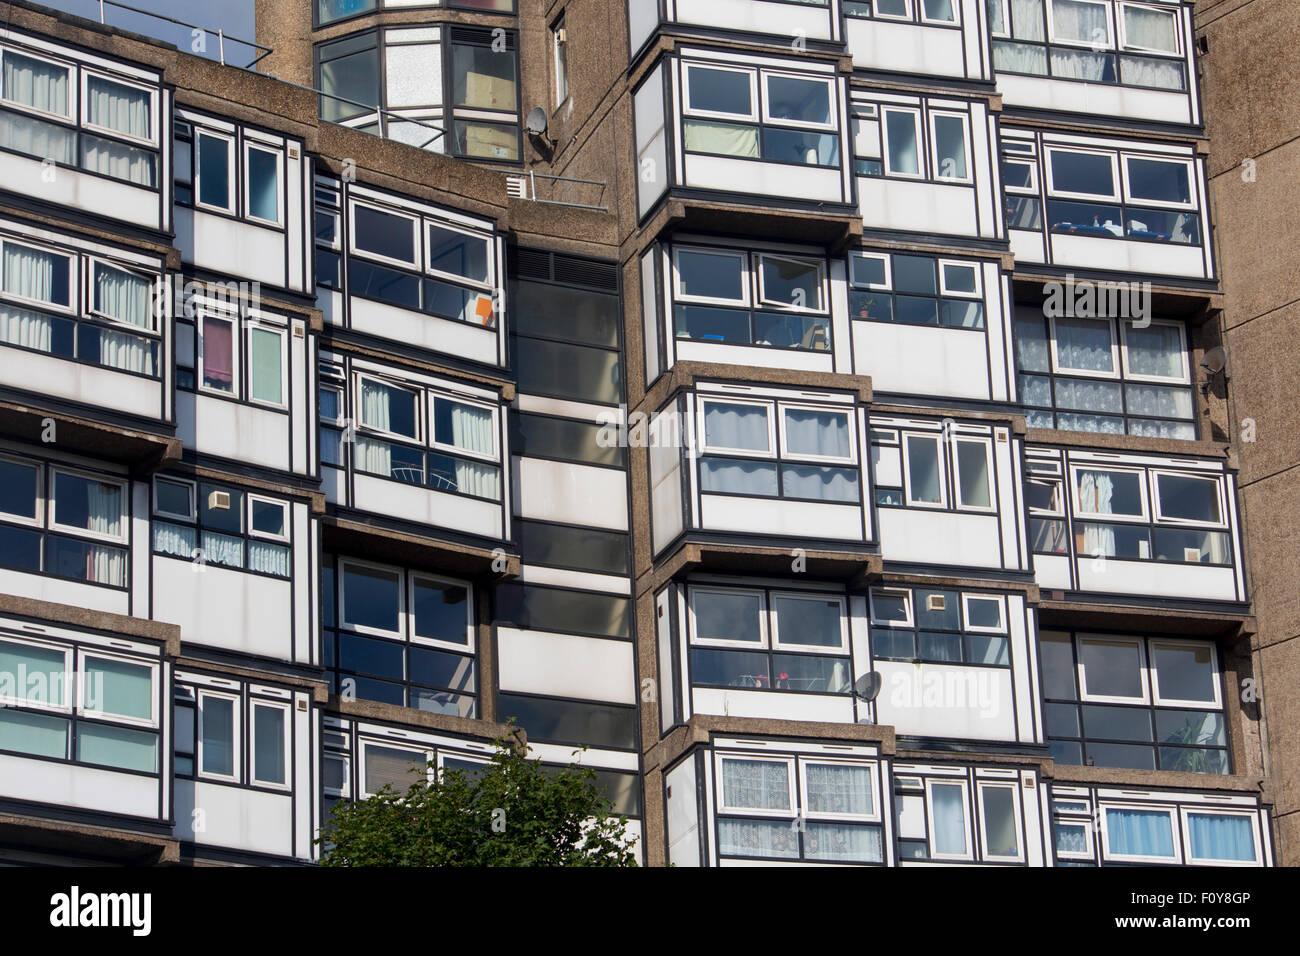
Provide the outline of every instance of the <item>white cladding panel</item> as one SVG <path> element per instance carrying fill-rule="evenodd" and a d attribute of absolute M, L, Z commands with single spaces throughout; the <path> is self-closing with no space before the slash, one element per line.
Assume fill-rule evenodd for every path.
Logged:
<path fill-rule="evenodd" d="M 1232 601 L 1237 599 L 1234 570 L 1230 567 L 1216 567 L 1143 561 L 1126 561 L 1113 558 L 1098 559 L 1081 556 L 1078 561 L 1079 590 L 1131 594 L 1145 594 L 1196 599 Z"/>
<path fill-rule="evenodd" d="M 996 515 L 968 514 L 918 509 L 882 508 L 878 512 L 882 550 L 885 560 L 985 567 L 1000 567 L 1002 563 Z"/>
<path fill-rule="evenodd" d="M 866 226 L 870 228 L 976 237 L 979 233 L 975 204 L 976 190 L 968 186 L 957 186 L 882 177 L 858 177 L 859 206 Z"/>
<path fill-rule="evenodd" d="M 1196 246 L 1053 234 L 1050 238 L 1053 264 L 1078 266 L 1094 269 L 1107 269 L 1152 274 L 1202 278 L 1208 276 L 1202 247 Z"/>
<path fill-rule="evenodd" d="M 445 319 L 424 313 L 351 296 L 351 328 L 383 338 L 490 365 L 499 365 L 498 332 L 494 329 L 456 320 Z"/>
<path fill-rule="evenodd" d="M 87 609 L 126 615 L 130 614 L 128 591 L 47 576 L 0 568 L 0 592 Z"/>
<path fill-rule="evenodd" d="M 1057 80 L 1049 78 L 998 73 L 997 86 L 1007 106 L 1025 107 L 1186 125 L 1194 123 L 1190 97 L 1185 93 L 1162 90 Z"/>
<path fill-rule="evenodd" d="M 177 391 L 178 435 L 186 447 L 215 456 L 286 471 L 290 468 L 290 437 L 289 416 L 282 412 L 193 392 Z"/>
<path fill-rule="evenodd" d="M 1016 259 L 1034 263 L 1045 263 L 1044 239 L 1042 233 L 1030 231 L 1011 229 L 1008 233 L 1011 249 Z"/>
<path fill-rule="evenodd" d="M 166 556 L 154 556 L 154 618 L 181 626 L 182 640 L 233 651 L 288 660 L 293 660 L 291 581 L 244 572 L 207 563 L 203 565 Z"/>
<path fill-rule="evenodd" d="M 703 494 L 701 498 L 701 525 L 704 530 L 717 530 L 849 540 L 864 540 L 862 509 L 856 505 Z"/>
<path fill-rule="evenodd" d="M 354 496 L 353 507 L 363 511 L 387 515 L 409 521 L 437 526 L 489 538 L 502 538 L 503 510 L 500 503 L 458 495 L 356 473 L 353 477 Z"/>
<path fill-rule="evenodd" d="M 78 403 L 109 408 L 117 412 L 158 420 L 164 418 L 162 380 L 128 374 L 103 367 L 77 362 L 51 355 L 0 346 L 0 364 L 4 369 L 4 385 Z"/>
<path fill-rule="evenodd" d="M 246 281 L 255 281 L 278 287 L 287 286 L 286 263 L 286 233 L 233 218 L 176 206 L 176 239 L 183 261 Z"/>
<path fill-rule="evenodd" d="M 768 34 L 789 37 L 801 36 L 812 39 L 831 40 L 828 6 L 803 7 L 785 2 L 772 3 L 761 0 L 677 0 L 675 22 L 723 28 L 728 30 Z M 633 50 L 637 46 L 634 39 Z"/>
<path fill-rule="evenodd" d="M 8 190 L 20 195 L 39 196 L 42 202 L 66 206 L 158 231 L 161 204 L 159 192 L 107 177 L 91 175 L 76 169 L 60 167 L 56 176 L 49 178 L 43 161 L 3 152 L 0 156 L 0 180 Z"/>
<path fill-rule="evenodd" d="M 678 866 L 699 866 L 699 840 L 700 834 L 696 793 L 696 776 L 694 759 L 688 757 L 663 776 L 667 795 L 666 801 L 668 854 L 668 864 Z"/>
<path fill-rule="evenodd" d="M 1070 557 L 1066 555 L 1048 555 L 1036 554 L 1033 558 L 1036 579 L 1040 587 L 1067 590 L 1071 590 Z"/>
<path fill-rule="evenodd" d="M 6 799 L 52 804 L 89 811 L 153 819 L 159 819 L 160 778 L 54 761 L 34 759 L 0 753 L 0 781 L 4 781 L 4 795 Z"/>
<path fill-rule="evenodd" d="M 854 66 L 869 69 L 939 76 L 964 77 L 966 72 L 962 30 L 893 22 L 887 20 L 846 17 L 846 35 Z"/>
<path fill-rule="evenodd" d="M 685 158 L 685 185 L 694 188 L 702 188 L 803 200 L 839 202 L 844 200 L 840 169 L 768 162 L 753 162 L 748 160 L 688 153 Z"/>
<path fill-rule="evenodd" d="M 1016 740 L 1015 710 L 1010 669 L 946 664 L 875 661 L 875 668 L 882 675 L 883 685 L 876 702 L 877 722 L 883 725 L 894 725 L 900 734 L 962 739 Z"/>
<path fill-rule="evenodd" d="M 632 642 L 497 627 L 499 686 L 501 690 L 628 704 L 636 703 L 636 683 Z"/>
<path fill-rule="evenodd" d="M 891 323 L 855 321 L 853 325 L 855 374 L 871 376 L 873 389 L 880 391 L 985 399 L 989 397 L 987 338 L 982 331 L 901 325 Z"/>
<path fill-rule="evenodd" d="M 293 798 L 289 793 L 281 794 L 177 778 L 175 798 L 176 822 L 175 834 L 181 841 L 284 856 L 292 855 Z M 195 828 L 195 808 L 202 810 L 202 829 Z"/>
<path fill-rule="evenodd" d="M 519 516 L 624 531 L 628 530 L 626 473 L 618 470 L 529 458 L 515 458 L 513 483 L 518 490 Z"/>

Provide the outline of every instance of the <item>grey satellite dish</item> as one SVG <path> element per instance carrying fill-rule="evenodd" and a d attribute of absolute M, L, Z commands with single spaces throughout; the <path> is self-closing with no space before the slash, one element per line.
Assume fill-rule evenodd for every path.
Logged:
<path fill-rule="evenodd" d="M 862 676 L 855 682 L 854 691 L 856 697 L 866 702 L 873 702 L 878 695 L 882 687 L 882 677 L 878 672 L 872 671 Z"/>
<path fill-rule="evenodd" d="M 1226 366 L 1227 356 L 1227 351 L 1223 346 L 1218 346 L 1209 350 L 1205 355 L 1199 365 L 1211 375 L 1215 375 L 1224 370 Z"/>
<path fill-rule="evenodd" d="M 548 123 L 546 113 L 542 107 L 538 106 L 533 108 L 526 118 L 524 127 L 526 132 L 531 135 L 538 136 L 543 136 L 547 133 Z"/>

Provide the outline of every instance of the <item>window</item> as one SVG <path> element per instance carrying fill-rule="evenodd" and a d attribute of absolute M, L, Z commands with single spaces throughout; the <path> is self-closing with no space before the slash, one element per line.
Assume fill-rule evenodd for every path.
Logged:
<path fill-rule="evenodd" d="M 1057 554 L 1066 555 L 1070 552 L 1067 523 L 1064 517 L 1063 483 L 1059 477 L 1044 477 L 1027 477 L 1025 488 L 1026 505 L 1029 513 L 1029 530 L 1033 554 Z"/>
<path fill-rule="evenodd" d="M 855 438 L 855 416 L 852 409 L 752 400 L 725 400 L 700 397 L 699 430 L 703 455 L 699 460 L 701 490 L 705 493 L 785 498 L 857 504 L 861 500 Z"/>
<path fill-rule="evenodd" d="M 499 709 L 502 721 L 513 718 L 520 724 L 529 728 L 529 740 L 632 751 L 636 747 L 638 712 L 635 707 L 513 694 L 498 693 Z"/>
<path fill-rule="evenodd" d="M 719 800 L 717 827 L 719 856 L 852 863 L 882 863 L 884 858 L 875 762 L 831 760 L 810 755 L 774 757 L 720 752 L 715 759 Z"/>
<path fill-rule="evenodd" d="M 963 329 L 983 330 L 985 323 L 981 275 L 982 269 L 979 263 L 936 259 L 928 256 L 863 252 L 850 254 L 850 318 L 857 320 Z"/>
<path fill-rule="evenodd" d="M 1091 801 L 1053 799 L 1052 804 L 1055 853 L 1058 861 L 1088 861 L 1084 863 L 1067 863 L 1066 865 L 1090 865 L 1094 861 L 1093 834 L 1095 827 Z"/>
<path fill-rule="evenodd" d="M 1107 858 L 1140 861 L 1164 860 L 1176 861 L 1174 838 L 1173 809 L 1152 809 L 1133 806 L 1119 806 L 1103 805 L 1101 811 L 1104 822 L 1102 830 L 1104 851 Z"/>
<path fill-rule="evenodd" d="M 276 787 L 287 787 L 287 756 L 289 749 L 289 708 L 285 705 L 253 701 L 251 707 L 253 726 L 253 745 L 252 778 L 254 783 Z"/>
<path fill-rule="evenodd" d="M 940 433 L 920 432 L 900 432 L 889 429 L 877 429 L 872 432 L 873 473 L 877 505 L 894 507 L 949 508 L 966 511 L 994 511 L 997 507 L 993 475 L 991 438 L 954 431 L 946 442 Z"/>
<path fill-rule="evenodd" d="M 980 832 L 984 858 L 1011 861 L 1023 861 L 1020 837 L 1021 828 L 1020 809 L 1017 787 L 1013 784 L 999 784 L 979 782 L 977 786 L 980 808 Z"/>
<path fill-rule="evenodd" d="M 693 685 L 826 694 L 848 694 L 852 686 L 849 669 L 846 604 L 842 596 L 809 592 L 694 587 L 690 589 L 690 666 Z"/>
<path fill-rule="evenodd" d="M 930 116 L 933 140 L 935 145 L 933 174 L 936 179 L 970 182 L 967 142 L 967 118 L 961 115 L 932 112 Z"/>
<path fill-rule="evenodd" d="M 194 150 L 196 155 L 194 178 L 196 189 L 196 201 L 199 206 L 230 212 L 234 211 L 233 195 L 234 141 L 231 137 L 201 130 L 196 133 Z"/>
<path fill-rule="evenodd" d="M 1181 55 L 1181 32 L 1177 10 L 1114 0 L 1010 0 L 988 0 L 990 28 L 996 38 L 993 45 L 995 71 L 1045 76 L 1057 79 L 1135 86 L 1183 92 L 1188 88 Z"/>
<path fill-rule="evenodd" d="M 901 860 L 974 861 L 977 857 L 972 829 L 974 818 L 972 811 L 970 783 L 966 776 L 910 775 L 894 776 L 895 828 L 898 840 L 898 854 Z M 996 849 L 1007 850 L 1004 817 L 996 810 L 989 816 L 985 816 L 986 796 L 981 789 L 979 825 L 981 834 L 987 834 L 990 821 L 1000 841 Z M 1009 861 L 1009 856 L 995 854 L 992 843 L 986 843 L 980 859 Z M 1016 818 L 1015 791 L 1011 788 L 1012 805 L 1010 812 Z"/>
<path fill-rule="evenodd" d="M 1061 763 L 1208 773 L 1229 773 L 1226 732 L 1216 653 L 1212 644 L 1200 641 L 1044 631 L 1040 636 L 1047 734 L 1052 755 Z"/>
<path fill-rule="evenodd" d="M 885 170 L 887 175 L 921 177 L 920 156 L 919 111 L 903 109 L 881 109 L 884 117 L 885 149 Z"/>
<path fill-rule="evenodd" d="M 557 106 L 562 104 L 568 99 L 569 95 L 567 60 L 567 32 L 565 28 L 565 20 L 562 16 L 552 28 L 551 32 L 554 55 L 555 85 L 555 101 Z"/>
<path fill-rule="evenodd" d="M 157 774 L 160 721 L 156 697 L 159 669 L 156 662 L 137 657 L 105 653 L 95 647 L 39 642 L 0 636 L 0 750 L 142 773 Z M 74 685 L 74 658 L 77 677 Z"/>
<path fill-rule="evenodd" d="M 0 565 L 22 571 L 39 573 L 117 588 L 127 587 L 127 549 L 128 532 L 126 483 L 31 460 L 0 457 L 0 477 L 13 481 L 0 492 Z"/>
<path fill-rule="evenodd" d="M 250 360 L 249 383 L 249 396 L 252 401 L 280 407 L 284 405 L 282 383 L 284 376 L 284 331 L 277 328 L 249 325 L 249 356 Z"/>
<path fill-rule="evenodd" d="M 844 7 L 847 16 L 857 18 L 875 18 L 885 20 L 900 20 L 918 22 L 927 26 L 959 26 L 960 0 L 846 0 Z"/>
<path fill-rule="evenodd" d="M 149 275 L 99 257 L 20 242 L 0 234 L 0 343 L 126 372 L 155 377 L 161 373 L 158 358 L 160 343 L 155 312 L 161 297 L 156 294 L 162 284 L 157 274 Z"/>
<path fill-rule="evenodd" d="M 792 256 L 698 247 L 675 247 L 673 257 L 676 339 L 818 351 L 830 350 L 830 322 L 824 260 Z"/>
<path fill-rule="evenodd" d="M 1016 350 L 1021 398 L 1031 409 L 1028 416 L 1029 427 L 1175 438 L 1191 440 L 1196 437 L 1195 406 L 1186 347 L 1186 330 L 1180 322 L 1153 319 L 1144 329 L 1124 320 L 1046 316 L 1036 309 L 1017 307 L 1015 314 Z"/>
<path fill-rule="evenodd" d="M 198 354 L 199 372 L 198 379 L 200 389 L 236 395 L 238 352 L 236 334 L 238 317 L 204 313 L 199 317 L 199 349 Z"/>
<path fill-rule="evenodd" d="M 161 476 L 154 479 L 153 552 L 217 567 L 248 571 L 286 579 L 290 577 L 291 545 L 288 502 L 245 492 L 230 486 Z"/>
<path fill-rule="evenodd" d="M 834 167 L 840 166 L 840 148 L 832 79 L 751 68 L 726 67 L 687 62 L 683 64 L 684 88 L 683 138 L 686 151 L 789 164 Z"/>
<path fill-rule="evenodd" d="M 475 717 L 477 688 L 472 588 L 466 583 L 409 570 L 346 559 L 329 562 L 325 569 L 324 659 L 334 691 L 348 699 L 372 700 L 431 712 Z"/>
<path fill-rule="evenodd" d="M 288 692 L 221 679 L 207 685 L 187 675 L 179 675 L 175 688 L 175 726 L 176 775 L 227 784 L 287 791 L 291 785 L 292 713 Z M 322 764 L 328 778 L 331 767 L 328 753 Z"/>
<path fill-rule="evenodd" d="M 872 590 L 871 595 L 871 635 L 873 656 L 880 659 L 942 663 L 960 663 L 1005 667 L 1011 666 L 1004 597 L 953 591 L 891 588 Z"/>
<path fill-rule="evenodd" d="M 501 498 L 501 454 L 497 408 L 456 399 L 421 386 L 399 385 L 360 374 L 355 377 L 357 391 L 358 431 L 355 438 L 353 466 L 357 471 L 443 492 L 497 501 Z"/>
<path fill-rule="evenodd" d="M 1195 810 L 1184 807 L 1181 812 L 1185 837 L 1184 850 L 1187 862 L 1217 865 L 1256 865 L 1261 861 L 1257 825 L 1253 814 Z"/>
<path fill-rule="evenodd" d="M 248 217 L 276 225 L 280 225 L 280 190 L 282 155 L 279 151 L 245 143 L 245 159 L 246 173 L 244 202 Z"/>

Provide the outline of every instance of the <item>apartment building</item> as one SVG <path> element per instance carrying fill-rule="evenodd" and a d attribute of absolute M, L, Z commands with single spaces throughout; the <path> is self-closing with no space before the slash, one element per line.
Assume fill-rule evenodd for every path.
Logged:
<path fill-rule="evenodd" d="M 411 767 L 473 767 L 515 728 L 540 762 L 591 766 L 649 865 L 1272 865 L 1275 827 L 1255 673 L 1261 665 L 1241 518 L 1238 443 L 1223 383 L 1224 311 L 1192 3 L 1173 0 L 459 0 L 258 0 L 255 71 L 15 1 L 0 28 L 0 470 L 0 678 L 0 861 L 310 864 L 329 808 L 408 780 Z"/>

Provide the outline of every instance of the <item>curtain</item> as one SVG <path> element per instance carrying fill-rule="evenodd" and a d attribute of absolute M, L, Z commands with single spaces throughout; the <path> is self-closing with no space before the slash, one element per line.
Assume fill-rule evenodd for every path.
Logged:
<path fill-rule="evenodd" d="M 851 454 L 847 415 L 806 409 L 788 408 L 785 412 L 786 447 L 790 454 L 846 458 Z"/>
<path fill-rule="evenodd" d="M 1102 472 L 1088 471 L 1080 471 L 1079 486 L 1080 511 L 1098 514 L 1112 514 L 1113 482 L 1109 475 Z M 1084 550 L 1087 555 L 1096 556 L 1100 555 L 1113 556 L 1116 552 L 1116 540 L 1115 531 L 1111 528 L 1090 523 L 1084 530 Z"/>
<path fill-rule="evenodd" d="M 720 154 L 745 158 L 759 158 L 758 129 L 754 127 L 709 122 L 691 119 L 684 122 L 685 149 L 690 152 L 700 152 Z"/>
<path fill-rule="evenodd" d="M 889 170 L 894 173 L 919 173 L 916 122 L 915 115 L 909 112 L 885 110 L 885 124 L 888 148 Z"/>
<path fill-rule="evenodd" d="M 94 303 L 97 311 L 114 319 L 145 329 L 152 328 L 152 283 L 145 278 L 100 264 L 95 265 Z M 154 374 L 152 342 L 133 334 L 101 329 L 99 362 L 104 365 L 150 375 Z"/>
<path fill-rule="evenodd" d="M 1123 81 L 1129 84 L 1181 91 L 1185 88 L 1183 72 L 1181 61 L 1159 59 L 1147 57 L 1121 56 L 1121 72 Z"/>
<path fill-rule="evenodd" d="M 31 299 L 49 302 L 61 301 L 66 304 L 67 294 L 66 289 L 55 290 L 55 256 L 50 253 L 6 242 L 4 246 L 3 269 L 3 288 L 5 292 Z M 62 270 L 62 278 L 66 279 L 67 272 Z"/>
<path fill-rule="evenodd" d="M 775 497 L 779 491 L 776 466 L 773 462 L 729 460 L 705 458 L 700 461 L 702 491 Z"/>
<path fill-rule="evenodd" d="M 68 69 L 5 50 L 3 57 L 3 95 L 6 100 L 46 112 L 68 116 Z"/>
<path fill-rule="evenodd" d="M 1176 18 L 1173 13 L 1145 8 L 1125 5 L 1123 9 L 1126 45 L 1177 54 L 1178 50 L 1178 34 Z"/>
<path fill-rule="evenodd" d="M 1220 815 L 1194 812 L 1189 814 L 1187 819 L 1192 858 L 1198 860 L 1217 860 L 1250 861 L 1255 859 L 1252 822 L 1248 817 L 1233 815 Z"/>
<path fill-rule="evenodd" d="M 1133 856 L 1172 857 L 1174 852 L 1171 821 L 1168 812 L 1108 807 L 1105 811 L 1109 850 L 1112 854 L 1120 854 Z"/>
<path fill-rule="evenodd" d="M 785 763 L 760 760 L 724 759 L 722 763 L 723 786 L 726 806 L 738 808 L 770 810 L 791 810 L 788 783 L 789 766 Z"/>
<path fill-rule="evenodd" d="M 871 769 L 866 767 L 843 765 L 807 764 L 806 769 L 808 811 L 862 814 L 872 814 L 872 802 Z"/>
<path fill-rule="evenodd" d="M 121 144 L 83 133 L 81 162 L 85 169 L 151 188 L 154 184 L 154 154 L 125 144 Z"/>
<path fill-rule="evenodd" d="M 493 466 L 461 459 L 455 459 L 456 484 L 459 491 L 484 497 L 495 499 L 500 499 L 500 469 Z"/>
<path fill-rule="evenodd" d="M 1018 315 L 1015 324 L 1015 342 L 1019 369 L 1027 371 L 1045 372 L 1049 370 L 1050 353 L 1045 324 L 1042 315 Z"/>
<path fill-rule="evenodd" d="M 1123 405 L 1119 383 L 1113 382 L 1057 378 L 1056 383 L 1056 407 L 1064 409 L 1075 409 L 1088 411 L 1122 413 Z"/>
<path fill-rule="evenodd" d="M 214 532 L 204 531 L 202 537 L 202 545 L 203 557 L 206 563 L 242 569 L 244 565 L 242 539 Z"/>
<path fill-rule="evenodd" d="M 153 527 L 153 550 L 178 557 L 189 559 L 193 556 L 196 546 L 196 532 L 194 528 L 159 521 L 155 521 Z"/>
<path fill-rule="evenodd" d="M 1079 853 L 1086 853 L 1088 850 L 1086 824 L 1075 825 L 1057 823 L 1055 831 L 1055 844 L 1058 852 Z"/>
<path fill-rule="evenodd" d="M 718 818 L 719 853 L 723 855 L 795 859 L 799 858 L 798 841 L 799 835 L 787 821 L 742 820 L 726 818 Z"/>
<path fill-rule="evenodd" d="M 151 139 L 150 116 L 151 93 L 91 75 L 87 81 L 87 121 L 93 125 L 143 139 Z"/>
<path fill-rule="evenodd" d="M 281 365 L 281 335 L 277 332 L 266 329 L 255 328 L 251 331 L 250 342 L 250 398 L 279 404 L 282 400 Z"/>
<path fill-rule="evenodd" d="M 963 801 L 963 787 L 955 784 L 934 784 L 931 789 L 931 804 L 934 844 L 930 851 L 935 854 L 965 854 L 967 850 L 965 813 Z"/>
<path fill-rule="evenodd" d="M 986 6 L 988 19 L 990 27 L 990 32 L 996 35 L 1008 32 L 1008 26 L 1005 21 L 1002 0 L 986 0 Z"/>
<path fill-rule="evenodd" d="M 52 350 L 52 329 L 53 319 L 49 316 L 11 306 L 0 304 L 0 341 L 10 344 L 48 352 Z"/>
<path fill-rule="evenodd" d="M 290 549 L 284 546 L 249 540 L 248 569 L 288 578 L 290 574 Z"/>
<path fill-rule="evenodd" d="M 1130 415 L 1147 415 L 1174 418 L 1184 418 L 1189 419 L 1193 417 L 1191 392 L 1187 389 L 1169 388 L 1158 386 L 1126 385 L 1128 411 Z M 1132 362 L 1132 353 L 1130 349 L 1130 365 Z"/>
<path fill-rule="evenodd" d="M 1042 75 L 1047 75 L 1047 53 L 1044 47 L 1034 45 L 995 40 L 993 46 L 995 71 Z"/>
<path fill-rule="evenodd" d="M 364 380 L 361 385 L 361 423 L 369 427 L 385 429 L 391 428 L 390 396 L 387 390 L 381 387 L 368 387 Z M 391 474 L 392 454 L 390 445 L 386 442 L 356 436 L 355 465 L 365 471 L 386 476 Z"/>
<path fill-rule="evenodd" d="M 1054 36 L 1059 40 L 1106 44 L 1109 35 L 1108 26 L 1108 4 L 1078 0 L 1057 0 L 1052 4 Z"/>
<path fill-rule="evenodd" d="M 87 497 L 87 530 L 116 537 L 122 535 L 121 490 L 118 486 L 92 481 L 85 483 Z M 98 583 L 121 585 L 125 580 L 126 552 L 120 549 L 91 544 L 87 549 L 86 580 Z"/>
<path fill-rule="evenodd" d="M 1091 320 L 1058 318 L 1055 324 L 1057 343 L 1057 364 L 1060 369 L 1114 372 L 1109 323 Z"/>
<path fill-rule="evenodd" d="M 486 455 L 494 455 L 495 445 L 492 424 L 493 417 L 491 410 L 452 403 L 451 418 L 453 433 L 453 443 L 457 448 Z"/>
<path fill-rule="evenodd" d="M 1115 81 L 1113 55 L 1055 48 L 1051 52 L 1051 73 L 1056 77 L 1099 82 L 1111 82 Z"/>
<path fill-rule="evenodd" d="M 766 407 L 758 406 L 726 404 L 709 402 L 705 404 L 705 444 L 710 447 L 762 451 L 769 450 L 768 411 Z"/>
<path fill-rule="evenodd" d="M 1178 378 L 1182 376 L 1181 337 L 1178 327 L 1167 325 L 1152 325 L 1142 329 L 1128 328 L 1127 342 L 1129 371 L 1135 374 Z"/>
<path fill-rule="evenodd" d="M 5 110 L 0 112 L 0 146 L 44 159 L 48 158 L 69 165 L 74 162 L 75 132 L 71 129 L 31 117 Z"/>
<path fill-rule="evenodd" d="M 1011 0 L 1010 8 L 1013 30 L 1013 36 L 1017 39 L 1041 42 L 1045 39 L 1043 5 L 1042 0 Z"/>
<path fill-rule="evenodd" d="M 205 316 L 202 320 L 201 340 L 200 345 L 203 361 L 203 385 L 230 392 L 234 390 L 233 368 L 234 324 L 231 320 Z"/>
<path fill-rule="evenodd" d="M 860 498 L 858 486 L 858 473 L 856 469 L 790 465 L 782 466 L 782 488 L 784 497 L 802 498 L 834 501 L 857 502 Z"/>
<path fill-rule="evenodd" d="M 804 838 L 805 844 L 805 857 L 809 859 L 878 862 L 883 860 L 882 834 L 880 828 L 841 823 L 816 822 L 807 824 Z"/>

